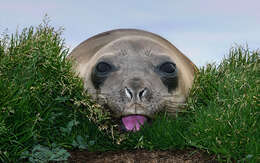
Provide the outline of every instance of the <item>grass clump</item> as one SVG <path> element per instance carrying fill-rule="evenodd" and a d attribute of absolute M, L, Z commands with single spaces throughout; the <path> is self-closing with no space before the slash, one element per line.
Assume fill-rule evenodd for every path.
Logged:
<path fill-rule="evenodd" d="M 77 78 L 72 70 L 72 63 L 66 59 L 69 50 L 64 46 L 64 41 L 61 36 L 62 29 L 56 30 L 50 26 L 46 20 L 42 24 L 37 27 L 26 28 L 20 33 L 11 36 L 5 35 L 0 39 L 0 162 L 16 162 L 20 159 L 22 155 L 26 154 L 27 158 L 32 158 L 40 152 L 52 151 L 56 149 L 72 148 L 76 141 L 80 147 L 78 140 L 81 134 L 85 142 L 92 142 L 91 144 L 102 136 L 94 125 L 90 123 L 86 115 L 92 115 L 92 117 L 97 117 L 94 110 L 99 108 L 92 102 L 87 94 L 84 90 L 82 82 L 79 78 Z M 56 158 L 57 152 L 53 152 L 50 158 Z M 86 137 L 88 133 L 93 139 Z M 69 155 L 65 153 L 66 159 Z M 36 146 L 38 150 L 34 150 Z M 56 144 L 54 149 L 53 144 Z"/>
<path fill-rule="evenodd" d="M 212 64 L 210 64 L 205 67 L 201 68 L 196 78 L 195 83 L 190 95 L 188 106 L 193 111 L 193 115 L 190 121 L 189 133 L 191 145 L 200 148 L 210 151 L 216 154 L 221 158 L 230 161 L 231 159 L 249 162 L 253 162 L 260 159 L 260 108 L 259 104 L 260 78 L 259 51 L 250 52 L 248 48 L 238 47 L 230 50 L 229 56 L 222 61 L 219 66 Z"/>
<path fill-rule="evenodd" d="M 134 133 L 130 133 L 127 135 L 127 139 L 126 139 L 119 145 L 121 149 L 137 149 L 158 150 L 181 149 L 187 147 L 186 141 L 184 135 L 188 126 L 187 119 L 187 117 L 182 115 L 178 115 L 175 117 L 167 116 L 169 115 L 161 113 L 157 115 L 156 116 L 150 126 L 150 124 L 146 124 L 139 132 Z"/>

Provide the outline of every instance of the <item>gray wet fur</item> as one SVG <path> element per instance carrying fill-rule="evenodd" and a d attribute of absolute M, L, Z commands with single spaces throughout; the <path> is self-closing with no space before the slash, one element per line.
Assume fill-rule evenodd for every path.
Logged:
<path fill-rule="evenodd" d="M 83 42 L 73 50 L 69 57 L 75 60 L 74 68 L 83 79 L 85 88 L 99 104 L 107 106 L 114 113 L 113 116 L 118 117 L 134 114 L 143 115 L 149 117 L 153 117 L 154 113 L 165 109 L 170 113 L 175 113 L 182 108 L 181 106 L 185 103 L 188 93 L 188 92 L 192 85 L 196 68 L 192 62 L 168 41 L 159 36 L 152 33 L 140 30 L 130 29 L 119 29 L 99 34 Z M 171 90 L 166 86 L 158 72 L 158 66 L 166 62 L 170 62 L 176 64 L 176 86 Z M 95 74 L 95 68 L 99 62 L 110 63 L 113 67 L 113 71 L 111 71 L 100 85 L 96 86 L 93 77 Z"/>

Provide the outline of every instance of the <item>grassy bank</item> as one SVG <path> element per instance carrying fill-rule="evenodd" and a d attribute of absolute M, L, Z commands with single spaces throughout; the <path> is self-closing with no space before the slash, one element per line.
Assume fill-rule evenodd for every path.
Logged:
<path fill-rule="evenodd" d="M 224 59 L 219 66 L 208 65 L 200 70 L 189 98 L 189 107 L 193 113 L 189 130 L 190 140 L 190 144 L 196 147 L 208 150 L 216 154 L 221 158 L 240 160 L 248 162 L 255 160 L 260 160 L 260 107 L 259 103 L 260 79 L 259 51 L 250 51 L 246 48 L 239 47 L 231 49 L 228 57 Z"/>
<path fill-rule="evenodd" d="M 82 81 L 76 77 L 72 69 L 72 62 L 67 60 L 68 50 L 65 46 L 62 37 L 62 30 L 56 30 L 45 22 L 37 27 L 31 27 L 23 30 L 20 34 L 9 35 L 3 35 L 0 41 L 0 162 L 16 162 L 26 159 L 35 162 L 66 160 L 69 156 L 68 150 L 75 149 L 86 149 L 92 151 L 100 151 L 124 149 L 134 149 L 143 148 L 151 150 L 156 149 L 179 149 L 195 147 L 216 155 L 222 161 L 238 160 L 252 162 L 260 160 L 260 130 L 259 83 L 259 52 L 238 47 L 230 50 L 230 55 L 217 66 L 211 64 L 200 69 L 196 77 L 195 83 L 190 95 L 187 106 L 187 112 L 179 114 L 175 117 L 169 117 L 163 113 L 159 114 L 152 124 L 145 126 L 140 132 L 121 135 L 112 135 L 111 130 L 101 130 L 109 120 L 100 107 L 90 100 L 88 94 L 84 91 Z"/>
<path fill-rule="evenodd" d="M 90 125 L 86 115 L 90 115 L 89 109 L 99 109 L 89 99 L 88 95 L 84 92 L 82 83 L 80 79 L 75 77 L 75 75 L 71 69 L 71 63 L 66 58 L 68 51 L 64 46 L 64 42 L 61 36 L 62 30 L 56 30 L 49 26 L 46 22 L 35 28 L 31 27 L 23 30 L 20 34 L 16 34 L 9 36 L 5 35 L 1 40 L 0 45 L 0 108 L 1 112 L 0 119 L 0 162 L 16 162 L 22 157 L 27 157 L 34 161 L 45 159 L 61 160 L 66 159 L 69 155 L 65 148 L 79 147 L 86 148 L 89 142 L 93 144 L 96 139 L 99 139 L 102 134 L 97 134 L 98 130 Z M 93 141 L 90 137 L 94 138 Z"/>

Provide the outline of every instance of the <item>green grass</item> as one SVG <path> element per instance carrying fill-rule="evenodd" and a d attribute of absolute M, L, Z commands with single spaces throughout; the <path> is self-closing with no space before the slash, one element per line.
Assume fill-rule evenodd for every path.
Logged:
<path fill-rule="evenodd" d="M 229 160 L 232 158 L 236 160 L 256 160 L 260 161 L 260 105 L 259 106 L 260 78 L 259 51 L 250 52 L 247 48 L 238 47 L 231 49 L 229 56 L 221 62 L 220 66 L 209 65 L 201 69 L 198 75 L 189 99 L 189 108 L 191 108 L 194 113 L 190 128 L 190 133 L 191 145 L 208 150 L 216 154 L 220 154 L 219 157 L 224 157 Z"/>
<path fill-rule="evenodd" d="M 260 124 L 259 89 L 259 51 L 250 51 L 246 48 L 238 47 L 231 49 L 230 55 L 217 66 L 210 64 L 200 69 L 196 77 L 194 86 L 191 91 L 187 106 L 187 112 L 177 114 L 174 118 L 162 113 L 158 114 L 152 125 L 146 125 L 140 132 L 120 134 L 115 128 L 109 114 L 93 102 L 84 90 L 82 82 L 75 74 L 72 69 L 72 61 L 67 60 L 68 50 L 64 45 L 61 29 L 56 30 L 45 21 L 40 26 L 24 29 L 21 33 L 17 33 L 11 36 L 4 34 L 0 40 L 0 162 L 18 162 L 26 159 L 32 162 L 41 162 L 65 160 L 69 157 L 68 149 L 86 149 L 92 151 L 101 151 L 127 149 L 141 149 L 155 150 L 182 149 L 195 147 L 216 155 L 220 161 L 228 162 L 235 160 L 250 162 L 257 162 L 260 158 Z"/>
<path fill-rule="evenodd" d="M 85 142 L 95 141 L 103 135 L 96 133 L 100 131 L 91 125 L 85 115 L 92 115 L 97 117 L 94 111 L 90 112 L 88 108 L 99 109 L 89 99 L 88 95 L 84 91 L 82 81 L 76 77 L 71 68 L 71 63 L 66 58 L 68 51 L 64 46 L 64 42 L 61 37 L 61 30 L 56 30 L 49 26 L 46 22 L 35 28 L 31 27 L 23 30 L 20 34 L 16 34 L 9 37 L 5 35 L 1 40 L 0 45 L 0 125 L 0 162 L 16 162 L 23 153 L 30 153 L 34 147 L 41 146 L 52 149 L 54 143 L 58 148 L 68 148 L 73 147 L 73 141 L 82 134 Z M 76 130 L 81 127 L 84 129 Z"/>

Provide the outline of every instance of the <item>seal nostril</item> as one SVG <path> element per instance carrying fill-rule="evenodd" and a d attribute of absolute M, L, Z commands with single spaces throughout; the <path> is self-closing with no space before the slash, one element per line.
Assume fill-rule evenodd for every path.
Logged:
<path fill-rule="evenodd" d="M 125 92 L 126 96 L 130 99 L 132 99 L 133 96 L 131 90 L 130 92 L 130 88 L 129 90 L 126 86 L 125 88 Z"/>
<path fill-rule="evenodd" d="M 147 88 L 144 88 L 144 89 L 140 91 L 138 95 L 140 100 L 142 100 L 142 97 L 144 97 L 147 91 Z"/>

